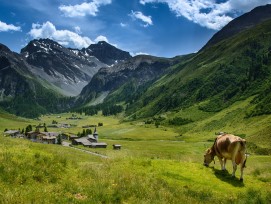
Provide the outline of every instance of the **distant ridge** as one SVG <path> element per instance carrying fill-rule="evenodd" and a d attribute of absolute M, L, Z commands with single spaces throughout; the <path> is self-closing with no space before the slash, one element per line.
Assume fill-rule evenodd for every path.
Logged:
<path fill-rule="evenodd" d="M 244 14 L 228 23 L 228 24 L 215 34 L 214 35 L 201 50 L 202 50 L 211 46 L 221 41 L 229 38 L 241 32 L 253 27 L 258 24 L 266 20 L 267 20 L 271 19 L 271 4 L 268 4 L 264 6 L 260 6 L 255 8 L 249 12 Z"/>

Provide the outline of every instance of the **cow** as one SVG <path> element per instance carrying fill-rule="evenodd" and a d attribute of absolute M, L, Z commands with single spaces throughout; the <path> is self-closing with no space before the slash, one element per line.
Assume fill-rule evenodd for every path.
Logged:
<path fill-rule="evenodd" d="M 222 170 L 226 170 L 225 166 L 227 160 L 232 160 L 233 169 L 232 176 L 233 177 L 235 177 L 235 173 L 237 168 L 237 165 L 241 164 L 241 172 L 240 181 L 243 181 L 243 170 L 244 170 L 247 157 L 246 153 L 246 140 L 243 139 L 237 136 L 235 136 L 231 134 L 224 134 L 217 136 L 212 147 L 207 149 L 207 150 L 204 156 L 204 165 L 208 167 L 211 162 L 214 161 L 214 157 L 217 156 L 220 162 Z"/>

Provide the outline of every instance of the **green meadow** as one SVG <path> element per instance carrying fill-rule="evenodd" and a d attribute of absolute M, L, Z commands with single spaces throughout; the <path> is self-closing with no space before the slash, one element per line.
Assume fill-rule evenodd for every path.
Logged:
<path fill-rule="evenodd" d="M 48 131 L 53 131 L 77 134 L 77 132 L 82 132 L 82 125 L 97 125 L 100 121 L 104 125 L 97 128 L 99 135 L 99 140 L 108 144 L 107 149 L 93 149 L 80 146 L 78 148 L 105 155 L 109 158 L 103 158 L 68 147 L 35 143 L 22 139 L 17 139 L 0 136 L 0 203 L 118 203 L 247 203 L 271 203 L 271 158 L 268 153 L 270 145 L 269 125 L 271 121 L 270 115 L 245 119 L 246 105 L 250 101 L 239 101 L 229 108 L 217 113 L 210 113 L 202 112 L 195 106 L 185 110 L 165 113 L 162 117 L 166 118 L 158 127 L 153 124 L 144 124 L 144 120 L 124 122 L 122 116 L 111 117 L 77 115 L 83 119 L 77 120 L 67 120 L 73 113 L 65 113 L 57 115 L 46 115 L 37 120 L 30 120 L 16 117 L 2 112 L 0 126 L 1 132 L 6 128 L 12 129 L 23 128 L 30 124 L 35 125 L 42 123 L 51 124 L 54 119 L 59 123 L 73 124 L 72 128 L 48 128 Z M 244 182 L 239 182 L 240 170 L 238 166 L 235 179 L 231 177 L 232 168 L 231 161 L 227 163 L 227 171 L 222 173 L 218 160 L 208 168 L 203 165 L 203 155 L 206 149 L 211 146 L 215 137 L 215 132 L 226 131 L 239 135 L 247 140 L 249 155 L 244 175 Z M 178 126 L 168 125 L 167 120 L 178 116 L 187 118 L 188 114 L 193 123 Z M 113 150 L 112 144 L 122 144 L 122 150 Z"/>

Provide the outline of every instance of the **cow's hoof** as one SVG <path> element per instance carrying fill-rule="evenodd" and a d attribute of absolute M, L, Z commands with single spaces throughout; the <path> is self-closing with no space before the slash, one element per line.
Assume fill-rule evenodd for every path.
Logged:
<path fill-rule="evenodd" d="M 243 182 L 243 178 L 240 178 L 240 181 Z"/>

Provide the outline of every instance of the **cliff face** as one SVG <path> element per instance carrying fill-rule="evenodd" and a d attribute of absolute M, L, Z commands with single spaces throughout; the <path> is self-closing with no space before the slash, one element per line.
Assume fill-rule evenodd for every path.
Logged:
<path fill-rule="evenodd" d="M 166 69 L 177 62 L 172 59 L 161 58 L 144 55 L 141 56 L 136 56 L 128 60 L 110 67 L 100 69 L 97 74 L 95 74 L 90 82 L 82 91 L 79 96 L 79 101 L 84 103 L 90 101 L 98 95 L 103 92 L 111 92 L 117 89 L 123 85 L 132 81 L 136 81 L 136 86 L 140 86 L 154 79 L 156 79 L 166 72 Z"/>

